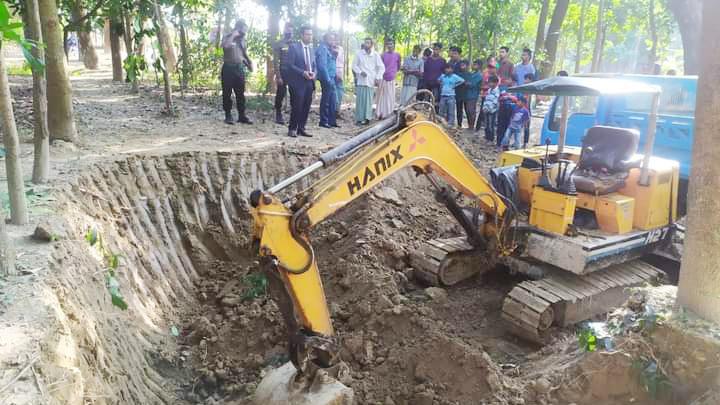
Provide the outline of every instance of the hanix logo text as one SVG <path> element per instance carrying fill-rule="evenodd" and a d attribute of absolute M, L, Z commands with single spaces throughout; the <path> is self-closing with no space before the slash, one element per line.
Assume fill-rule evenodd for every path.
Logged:
<path fill-rule="evenodd" d="M 368 183 L 372 182 L 375 178 L 380 176 L 399 161 L 404 158 L 400 152 L 401 145 L 399 145 L 394 149 L 373 163 L 365 167 L 362 176 L 355 176 L 352 180 L 347 182 L 348 189 L 351 196 L 366 187 Z"/>

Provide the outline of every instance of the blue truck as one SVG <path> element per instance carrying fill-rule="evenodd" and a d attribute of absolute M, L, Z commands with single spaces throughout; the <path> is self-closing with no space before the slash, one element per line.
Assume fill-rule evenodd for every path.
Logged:
<path fill-rule="evenodd" d="M 680 210 L 684 212 L 688 180 L 691 164 L 691 156 L 693 140 L 697 82 L 697 76 L 662 76 L 614 74 L 610 75 L 591 75 L 595 77 L 622 78 L 662 87 L 657 122 L 657 130 L 654 145 L 654 154 L 660 157 L 679 161 L 681 182 L 679 191 L 680 203 Z M 587 96 L 570 98 L 570 112 L 566 140 L 567 145 L 580 146 L 586 130 L 596 125 L 604 125 L 638 129 L 641 135 L 639 150 L 643 150 L 644 141 L 646 133 L 650 102 L 649 95 L 623 95 L 619 96 Z M 560 97 L 556 97 L 553 101 L 543 123 L 541 140 L 550 139 L 554 145 L 558 141 L 562 102 Z"/>

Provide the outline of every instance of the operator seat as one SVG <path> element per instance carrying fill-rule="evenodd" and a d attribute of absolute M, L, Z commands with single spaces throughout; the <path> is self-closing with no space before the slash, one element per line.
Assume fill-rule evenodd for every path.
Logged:
<path fill-rule="evenodd" d="M 587 130 L 582 143 L 582 151 L 573 180 L 578 191 L 596 195 L 604 195 L 617 191 L 625 185 L 625 181 L 631 168 L 639 167 L 642 160 L 635 158 L 638 148 L 640 135 L 638 130 L 605 126 L 595 126 Z"/>

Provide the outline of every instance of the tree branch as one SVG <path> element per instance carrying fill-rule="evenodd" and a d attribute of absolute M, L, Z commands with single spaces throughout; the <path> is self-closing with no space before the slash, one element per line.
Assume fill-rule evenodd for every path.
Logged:
<path fill-rule="evenodd" d="M 91 10 L 83 16 L 78 19 L 74 21 L 69 21 L 67 25 L 62 29 L 65 31 L 76 28 L 84 21 L 91 17 L 95 15 L 104 4 L 106 0 L 99 0 L 93 9 Z"/>

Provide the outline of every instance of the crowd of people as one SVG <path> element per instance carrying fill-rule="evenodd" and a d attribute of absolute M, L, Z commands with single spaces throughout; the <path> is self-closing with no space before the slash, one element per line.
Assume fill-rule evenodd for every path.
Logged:
<path fill-rule="evenodd" d="M 510 48 L 502 46 L 498 51 L 498 55 L 472 61 L 463 58 L 462 50 L 455 46 L 449 47 L 447 61 L 443 56 L 443 45 L 435 42 L 431 48 L 413 47 L 412 53 L 404 58 L 396 51 L 394 40 L 385 39 L 382 53 L 377 53 L 372 38 L 366 38 L 352 60 L 352 70 L 355 93 L 354 121 L 356 125 L 368 125 L 373 119 L 384 119 L 392 114 L 397 105 L 396 88 L 398 75 L 402 74 L 399 100 L 400 106 L 410 102 L 419 90 L 427 90 L 433 95 L 436 111 L 451 128 L 464 129 L 463 124 L 467 121 L 467 129 L 482 134 L 484 139 L 496 144 L 498 148 L 518 148 L 526 146 L 529 140 L 530 104 L 522 95 L 508 93 L 510 87 L 534 81 L 536 76 L 531 49 L 523 49 L 520 63 L 514 64 L 510 59 Z M 273 60 L 277 89 L 274 106 L 276 123 L 285 125 L 282 109 L 284 98 L 289 92 L 291 109 L 288 125 L 288 137 L 311 136 L 306 127 L 316 81 L 320 83 L 321 94 L 319 112 L 319 127 L 339 128 L 340 107 L 344 94 L 343 76 L 345 56 L 336 34 L 326 33 L 318 46 L 313 46 L 313 29 L 307 25 L 300 28 L 299 42 L 295 40 L 293 25 L 285 24 L 283 37 L 273 45 Z M 232 91 L 236 96 L 239 123 L 252 124 L 244 110 L 245 69 L 252 71 L 252 65 L 247 55 L 244 41 L 247 25 L 241 20 L 236 23 L 234 30 L 223 38 L 224 62 L 222 70 L 223 105 L 226 123 L 233 124 L 232 109 Z M 425 101 L 432 99 L 423 92 L 416 96 Z"/>

